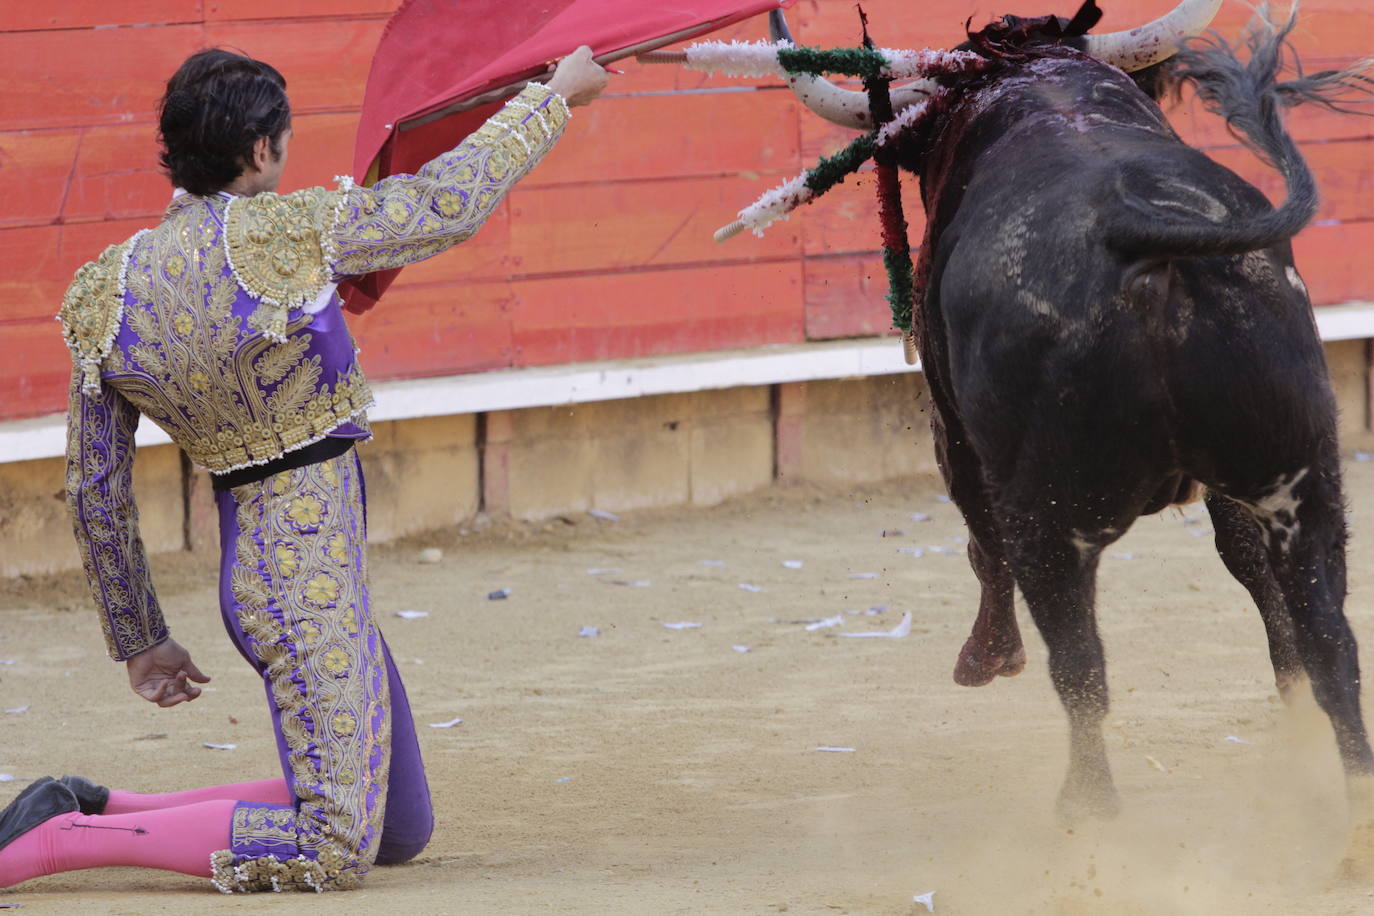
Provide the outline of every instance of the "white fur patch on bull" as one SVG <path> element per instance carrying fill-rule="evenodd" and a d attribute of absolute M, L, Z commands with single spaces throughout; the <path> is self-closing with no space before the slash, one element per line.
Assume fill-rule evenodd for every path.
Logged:
<path fill-rule="evenodd" d="M 1286 552 L 1291 546 L 1300 528 L 1297 513 L 1302 501 L 1294 494 L 1295 487 L 1308 475 L 1309 469 L 1305 467 L 1289 475 L 1281 475 L 1265 496 L 1248 506 L 1255 517 L 1266 530 L 1272 547 L 1278 538 L 1278 546 Z"/>
<path fill-rule="evenodd" d="M 1300 293 L 1304 296 L 1308 296 L 1308 290 L 1303 280 L 1294 266 L 1290 265 L 1285 268 L 1285 274 L 1290 284 Z"/>
<path fill-rule="evenodd" d="M 1097 556 L 1107 544 L 1111 543 L 1118 537 L 1118 531 L 1114 528 L 1109 527 L 1095 533 L 1087 533 L 1074 528 L 1071 535 L 1070 541 L 1078 553 L 1081 560 L 1087 561 Z"/>

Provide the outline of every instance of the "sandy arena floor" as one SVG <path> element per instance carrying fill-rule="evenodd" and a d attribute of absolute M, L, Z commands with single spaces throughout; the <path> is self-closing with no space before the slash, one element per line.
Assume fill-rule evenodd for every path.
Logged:
<path fill-rule="evenodd" d="M 954 686 L 949 673 L 976 607 L 977 585 L 962 553 L 962 523 L 933 480 L 847 493 L 782 488 L 713 509 L 634 513 L 614 523 L 583 515 L 549 524 L 448 534 L 373 551 L 374 600 L 410 688 L 441 820 L 431 848 L 413 865 L 375 870 L 363 890 L 344 895 L 221 898 L 201 880 L 154 872 L 109 869 L 50 877 L 0 892 L 0 906 L 22 904 L 24 913 L 290 913 L 923 914 L 912 896 L 932 891 L 936 914 L 1151 914 L 1363 914 L 1374 912 L 1374 880 L 1342 873 L 1348 818 L 1330 727 L 1310 706 L 1290 714 L 1277 703 L 1258 616 L 1215 556 L 1202 507 L 1142 520 L 1103 560 L 1099 606 L 1115 703 L 1106 736 L 1126 810 L 1115 823 L 1073 833 L 1056 826 L 1051 808 L 1066 759 L 1066 725 L 1046 675 L 1043 646 L 1024 615 L 1031 663 L 1023 676 L 974 691 Z M 0 721 L 0 804 L 41 773 L 77 772 L 119 787 L 156 792 L 275 775 L 276 761 L 257 680 L 229 646 L 219 622 L 210 567 L 176 556 L 157 563 L 161 595 L 175 633 L 216 680 L 200 702 L 160 711 L 129 693 L 121 666 L 105 661 L 97 623 L 76 577 L 5 585 L 0 598 L 0 683 Z M 1374 660 L 1374 463 L 1351 463 L 1351 621 Z M 892 630 L 909 610 L 914 622 L 906 639 L 847 639 L 837 633 Z M 808 630 L 799 621 L 843 615 L 843 627 Z M 442 547 L 441 564 L 419 563 L 421 548 Z M 426 727 L 460 716 L 456 728 Z"/>

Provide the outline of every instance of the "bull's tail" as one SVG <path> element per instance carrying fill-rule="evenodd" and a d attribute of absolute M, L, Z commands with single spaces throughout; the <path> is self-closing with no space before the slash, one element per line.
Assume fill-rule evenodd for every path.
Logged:
<path fill-rule="evenodd" d="M 1108 242 L 1116 249 L 1150 258 L 1197 257 L 1235 255 L 1272 246 L 1296 235 L 1316 213 L 1319 202 L 1314 179 L 1305 161 L 1283 124 L 1282 110 L 1309 101 L 1340 112 L 1374 97 L 1374 81 L 1365 74 L 1374 68 L 1374 60 L 1361 61 L 1350 68 L 1304 75 L 1296 55 L 1292 55 L 1296 78 L 1280 82 L 1277 78 L 1291 52 L 1286 39 L 1296 25 L 1298 4 L 1295 0 L 1287 22 L 1279 26 L 1270 21 L 1267 5 L 1260 6 L 1243 42 L 1249 50 L 1248 61 L 1242 62 L 1233 48 L 1216 33 L 1188 42 L 1173 60 L 1172 76 L 1179 88 L 1190 83 L 1207 110 L 1224 117 L 1233 135 L 1284 176 L 1288 196 L 1281 207 L 1261 215 L 1219 223 L 1171 219 L 1130 194 L 1107 231 Z"/>

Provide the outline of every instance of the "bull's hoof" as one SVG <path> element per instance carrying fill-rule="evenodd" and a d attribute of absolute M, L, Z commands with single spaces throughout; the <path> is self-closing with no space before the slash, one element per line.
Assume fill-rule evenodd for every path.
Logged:
<path fill-rule="evenodd" d="M 967 687 L 985 686 L 998 676 L 1011 677 L 1020 674 L 1026 666 L 1026 654 L 1023 646 L 1018 646 L 1010 651 L 998 653 L 987 650 L 970 637 L 961 650 L 953 675 L 955 683 Z"/>
<path fill-rule="evenodd" d="M 1304 672 L 1276 672 L 1275 679 L 1276 689 L 1280 698 L 1285 705 L 1291 708 L 1298 700 L 1300 688 L 1306 687 L 1307 679 Z"/>

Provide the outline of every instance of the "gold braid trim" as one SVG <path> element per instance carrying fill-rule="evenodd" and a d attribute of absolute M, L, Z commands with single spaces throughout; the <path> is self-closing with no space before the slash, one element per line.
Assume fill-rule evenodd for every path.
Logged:
<path fill-rule="evenodd" d="M 110 246 L 94 261 L 88 262 L 77 269 L 73 281 L 66 292 L 57 318 L 62 323 L 64 337 L 81 374 L 81 391 L 94 396 L 100 389 L 100 367 L 112 349 L 123 320 L 123 300 L 128 254 L 134 243 L 149 230 L 141 230 L 124 243 Z"/>
<path fill-rule="evenodd" d="M 227 259 L 239 285 L 262 303 L 249 320 L 250 328 L 263 330 L 264 336 L 279 342 L 285 342 L 288 310 L 310 303 L 330 281 L 322 244 L 321 229 L 335 212 L 338 193 L 316 187 L 284 195 L 267 192 L 231 200 L 226 209 L 223 237 Z"/>
<path fill-rule="evenodd" d="M 322 849 L 316 861 L 300 855 L 287 859 L 279 859 L 271 857 L 241 858 L 227 849 L 214 852 L 210 855 L 211 883 L 220 892 L 226 894 L 266 891 L 280 892 L 291 890 L 322 892 L 326 890 L 351 890 L 361 883 L 360 876 L 342 869 L 339 862 L 333 861 L 338 855 Z"/>

